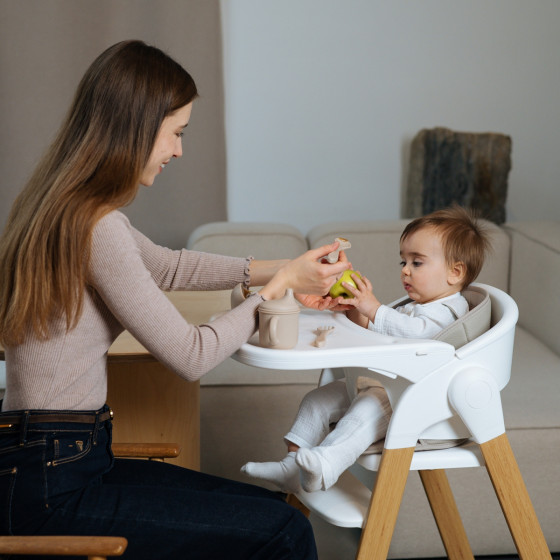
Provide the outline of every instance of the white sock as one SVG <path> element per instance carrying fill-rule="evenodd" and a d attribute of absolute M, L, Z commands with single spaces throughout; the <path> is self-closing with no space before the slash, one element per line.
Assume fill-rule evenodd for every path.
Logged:
<path fill-rule="evenodd" d="M 273 483 L 280 488 L 281 491 L 288 493 L 296 493 L 301 489 L 300 480 L 300 472 L 298 467 L 295 462 L 296 452 L 292 451 L 282 460 L 278 462 L 249 462 L 242 467 L 241 471 L 252 477 Z"/>
<path fill-rule="evenodd" d="M 385 435 L 390 417 L 390 405 L 385 392 L 382 388 L 372 387 L 360 393 L 354 400 L 350 408 L 333 430 L 319 445 L 311 448 L 300 448 L 296 455 L 296 464 L 301 468 L 301 487 L 308 492 L 326 490 L 335 484 L 341 474 L 355 462 L 368 446 Z"/>
<path fill-rule="evenodd" d="M 296 455 L 296 464 L 301 470 L 301 487 L 307 492 L 314 492 L 325 488 L 323 480 L 323 467 L 320 455 L 315 450 L 319 448 L 308 449 L 310 448 L 300 448 Z"/>

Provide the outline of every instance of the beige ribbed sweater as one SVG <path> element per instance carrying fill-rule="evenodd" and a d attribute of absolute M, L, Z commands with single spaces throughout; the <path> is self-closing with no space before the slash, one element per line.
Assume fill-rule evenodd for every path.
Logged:
<path fill-rule="evenodd" d="M 53 322 L 51 338 L 41 342 L 31 335 L 19 346 L 6 348 L 7 387 L 2 410 L 41 409 L 55 409 L 97 410 L 105 403 L 107 388 L 106 362 L 108 349 L 119 334 L 126 328 L 161 362 L 186 380 L 196 380 L 238 349 L 255 332 L 257 307 L 263 301 L 259 295 L 248 298 L 244 303 L 207 325 L 196 326 L 188 324 L 161 290 L 209 290 L 228 289 L 248 279 L 248 260 L 183 250 L 175 251 L 157 246 L 131 226 L 127 218 L 116 210 L 99 221 L 93 231 L 89 287 L 86 291 L 82 315 L 76 328 L 66 332 L 64 320 Z"/>

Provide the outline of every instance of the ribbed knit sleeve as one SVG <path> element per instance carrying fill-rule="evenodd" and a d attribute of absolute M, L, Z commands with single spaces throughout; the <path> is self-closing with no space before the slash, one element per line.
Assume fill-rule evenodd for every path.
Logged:
<path fill-rule="evenodd" d="M 122 213 L 115 212 L 105 219 L 111 222 L 121 220 L 132 236 L 140 254 L 143 263 L 160 289 L 165 290 L 213 290 L 230 289 L 240 282 L 248 283 L 248 271 L 249 259 L 243 259 L 239 258 L 185 250 L 172 250 L 157 245 L 131 226 L 127 219 Z M 103 222 L 99 225 L 103 227 Z"/>
<path fill-rule="evenodd" d="M 112 212 L 99 221 L 94 230 L 90 264 L 91 285 L 120 324 L 126 329 L 161 362 L 185 379 L 196 380 L 238 349 L 256 330 L 256 310 L 263 298 L 257 295 L 247 299 L 243 304 L 208 325 L 195 326 L 187 323 L 160 289 L 198 289 L 202 290 L 230 288 L 247 279 L 247 259 L 224 257 L 184 250 L 174 251 L 157 246 L 131 227 L 126 217 L 119 212 Z"/>
<path fill-rule="evenodd" d="M 249 280 L 249 259 L 224 257 L 184 250 L 174 251 L 155 245 L 133 228 L 122 213 L 116 211 L 108 214 L 97 223 L 92 233 L 90 260 L 82 313 L 76 326 L 68 331 L 63 317 L 52 318 L 48 340 L 38 340 L 31 330 L 22 344 L 6 348 L 6 390 L 2 406 L 4 410 L 44 409 L 55 410 L 98 410 L 107 400 L 107 356 L 109 348 L 120 333 L 126 328 L 161 363 L 187 380 L 196 380 L 238 349 L 256 330 L 256 313 L 262 298 L 258 293 L 210 324 L 197 326 L 188 324 L 161 290 L 201 290 L 226 289 Z"/>

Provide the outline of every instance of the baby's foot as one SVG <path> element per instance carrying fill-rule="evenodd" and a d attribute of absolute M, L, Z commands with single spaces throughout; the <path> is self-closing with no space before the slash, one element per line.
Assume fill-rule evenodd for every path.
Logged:
<path fill-rule="evenodd" d="M 323 478 L 323 470 L 319 454 L 312 449 L 305 448 L 301 448 L 297 451 L 296 460 L 296 464 L 301 468 L 301 487 L 307 492 L 313 492 L 324 489 Z"/>
<path fill-rule="evenodd" d="M 300 480 L 300 472 L 295 460 L 296 452 L 291 451 L 282 461 L 276 462 L 249 462 L 242 467 L 241 471 L 252 477 L 273 483 L 280 488 L 280 490 L 286 493 L 296 493 L 301 489 Z"/>

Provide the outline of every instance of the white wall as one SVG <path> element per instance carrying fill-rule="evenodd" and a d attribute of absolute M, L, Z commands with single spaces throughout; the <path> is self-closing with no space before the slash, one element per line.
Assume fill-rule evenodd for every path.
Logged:
<path fill-rule="evenodd" d="M 395 218 L 401 216 L 401 197 L 406 178 L 409 142 L 419 129 L 443 126 L 462 131 L 506 133 L 514 139 L 507 208 L 508 220 L 558 219 L 560 207 L 560 97 L 560 3 L 556 0 L 477 0 L 461 1 L 439 0 L 222 0 L 224 44 L 228 197 L 228 214 L 230 221 L 277 221 L 290 223 L 304 231 L 325 220 Z"/>

